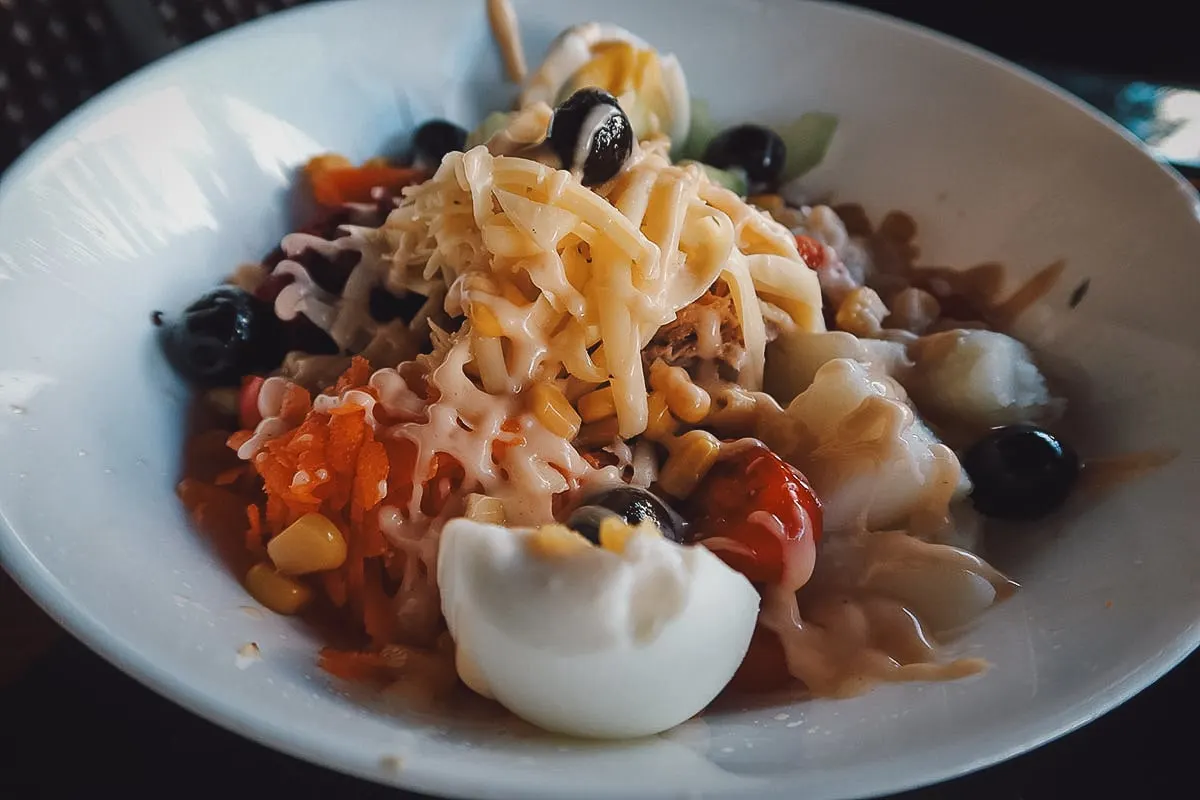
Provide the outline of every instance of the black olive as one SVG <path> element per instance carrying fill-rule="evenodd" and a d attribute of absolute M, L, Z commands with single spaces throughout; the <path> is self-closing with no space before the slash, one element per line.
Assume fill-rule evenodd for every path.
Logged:
<path fill-rule="evenodd" d="M 772 130 L 758 125 L 746 124 L 727 129 L 711 140 L 704 153 L 703 162 L 723 170 L 743 170 L 752 188 L 760 188 L 773 185 L 780 179 L 786 162 L 786 145 L 780 136 Z"/>
<path fill-rule="evenodd" d="M 369 297 L 369 313 L 376 322 L 387 323 L 399 318 L 410 321 L 427 301 L 427 297 L 411 292 L 407 293 L 402 297 L 396 296 L 382 286 L 376 286 L 371 291 Z"/>
<path fill-rule="evenodd" d="M 595 505 L 581 505 L 574 510 L 566 522 L 567 526 L 594 543 L 599 545 L 599 529 L 604 519 L 611 517 L 620 518 L 618 514 L 610 509 Z"/>
<path fill-rule="evenodd" d="M 589 186 L 605 183 L 616 176 L 632 153 L 634 138 L 631 124 L 615 98 L 601 89 L 586 88 L 576 92 L 555 110 L 550 126 L 548 140 L 550 146 L 559 158 L 564 169 L 582 171 L 582 184 Z M 577 163 L 582 154 L 583 164 Z"/>
<path fill-rule="evenodd" d="M 1029 425 L 1014 425 L 994 429 L 964 453 L 962 464 L 973 484 L 972 501 L 977 510 L 986 516 L 1011 520 L 1030 520 L 1046 515 L 1062 505 L 1077 481 L 1081 464 L 1073 449 L 1045 430 Z"/>
<path fill-rule="evenodd" d="M 468 133 L 465 129 L 448 121 L 439 119 L 426 122 L 417 129 L 413 136 L 413 161 L 416 165 L 431 168 L 438 166 L 447 153 L 464 150 Z"/>
<path fill-rule="evenodd" d="M 163 346 L 168 358 L 181 375 L 190 381 L 207 386 L 237 385 L 243 376 L 273 369 L 281 362 L 286 350 L 282 327 L 271 306 L 240 289 L 232 286 L 222 286 L 206 293 L 186 308 L 180 316 L 163 329 Z"/>
<path fill-rule="evenodd" d="M 682 543 L 686 541 L 686 524 L 681 516 L 657 496 L 648 491 L 633 487 L 616 487 L 585 498 L 584 503 L 575 510 L 567 521 L 567 526 L 598 544 L 600 524 L 606 516 L 617 516 L 632 526 L 648 519 L 655 523 L 666 538 Z"/>

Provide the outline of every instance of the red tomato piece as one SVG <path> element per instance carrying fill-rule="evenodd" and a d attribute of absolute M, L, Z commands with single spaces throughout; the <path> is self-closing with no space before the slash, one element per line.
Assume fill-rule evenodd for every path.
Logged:
<path fill-rule="evenodd" d="M 797 235 L 796 238 L 797 247 L 802 258 L 810 269 L 817 269 L 823 266 L 825 261 L 825 249 L 824 245 L 809 236 L 801 235 Z"/>
<path fill-rule="evenodd" d="M 795 680 L 789 671 L 783 647 L 778 635 L 773 631 L 760 625 L 754 631 L 747 653 L 737 671 L 728 685 L 729 690 L 741 692 L 768 692 L 780 690 L 792 684 Z"/>
<path fill-rule="evenodd" d="M 696 539 L 753 582 L 784 585 L 792 589 L 799 589 L 811 575 L 822 527 L 822 506 L 806 477 L 760 442 L 751 440 L 738 446 L 716 463 L 690 497 L 686 510 Z"/>

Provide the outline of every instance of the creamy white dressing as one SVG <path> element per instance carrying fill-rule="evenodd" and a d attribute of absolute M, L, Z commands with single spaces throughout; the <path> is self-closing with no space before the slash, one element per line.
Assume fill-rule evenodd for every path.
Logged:
<path fill-rule="evenodd" d="M 581 127 L 574 154 L 572 163 L 563 167 L 570 169 L 577 179 L 582 175 L 584 167 L 594 145 L 596 136 L 609 122 L 614 117 L 620 114 L 620 110 L 610 105 L 601 103 L 592 108 L 585 117 Z"/>
<path fill-rule="evenodd" d="M 847 535 L 826 548 L 811 582 L 797 595 L 774 586 L 765 592 L 760 623 L 780 635 L 791 672 L 818 696 L 843 696 L 861 693 L 875 683 L 887 681 L 955 679 L 983 671 L 988 665 L 978 658 L 938 662 L 932 635 L 949 631 L 967 623 L 993 603 L 1012 594 L 1017 586 L 976 556 L 957 548 L 924 542 L 901 531 Z"/>

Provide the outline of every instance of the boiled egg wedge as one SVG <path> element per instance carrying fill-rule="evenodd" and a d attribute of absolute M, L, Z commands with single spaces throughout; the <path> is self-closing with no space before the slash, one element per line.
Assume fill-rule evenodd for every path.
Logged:
<path fill-rule="evenodd" d="M 520 530 L 459 519 L 448 522 L 441 535 L 438 560 L 438 581 L 443 611 L 455 643 L 459 676 L 475 692 L 494 699 L 521 718 L 547 730 L 572 736 L 610 739 L 653 735 L 682 723 L 706 707 L 732 678 L 747 650 L 757 620 L 760 598 L 754 587 L 705 548 L 683 546 L 664 538 L 650 522 L 632 528 L 617 520 L 605 520 L 598 547 L 561 524 Z"/>
<path fill-rule="evenodd" d="M 661 55 L 641 38 L 618 26 L 607 23 L 590 22 L 570 27 L 553 41 L 546 57 L 536 72 L 528 79 L 520 99 L 521 108 L 542 101 L 553 108 L 578 90 L 587 87 L 603 89 L 616 97 L 640 141 L 663 134 L 678 144 L 686 139 L 690 126 L 691 106 L 685 76 L 675 55 Z"/>

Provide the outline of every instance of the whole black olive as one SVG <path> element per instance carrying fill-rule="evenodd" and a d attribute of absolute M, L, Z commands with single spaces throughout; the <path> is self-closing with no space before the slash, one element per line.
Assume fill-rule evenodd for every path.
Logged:
<path fill-rule="evenodd" d="M 576 92 L 555 110 L 550 126 L 548 140 L 550 146 L 559 158 L 564 169 L 582 171 L 582 184 L 589 186 L 605 183 L 616 176 L 632 153 L 634 138 L 631 124 L 615 98 L 607 92 L 594 88 L 585 88 Z"/>
<path fill-rule="evenodd" d="M 169 361 L 186 380 L 206 386 L 237 385 L 243 376 L 273 369 L 280 364 L 287 349 L 282 325 L 269 304 L 234 286 L 222 286 L 206 293 L 186 308 L 179 317 L 163 328 L 163 347 Z"/>
<path fill-rule="evenodd" d="M 746 124 L 727 129 L 711 140 L 704 153 L 703 162 L 724 170 L 740 170 L 744 172 L 752 189 L 761 188 L 773 185 L 781 178 L 787 155 L 786 145 L 780 136 L 772 130 L 758 125 Z"/>
<path fill-rule="evenodd" d="M 567 526 L 594 542 L 598 543 L 600 525 L 604 518 L 611 516 L 619 517 L 632 526 L 648 519 L 653 521 L 666 538 L 683 544 L 686 540 L 686 524 L 682 517 L 661 499 L 649 491 L 633 487 L 616 487 L 588 497 L 572 514 L 567 521 Z"/>
<path fill-rule="evenodd" d="M 595 544 L 599 544 L 599 531 L 603 520 L 610 517 L 620 519 L 619 515 L 613 510 L 596 505 L 580 505 L 572 513 L 566 523 L 568 527 L 582 535 Z"/>
<path fill-rule="evenodd" d="M 1014 425 L 994 429 L 964 453 L 962 464 L 973 484 L 972 501 L 977 510 L 986 516 L 1010 520 L 1031 520 L 1048 514 L 1062 505 L 1077 481 L 1080 470 L 1080 462 L 1074 450 L 1045 430 L 1029 425 Z"/>
<path fill-rule="evenodd" d="M 413 161 L 415 165 L 430 168 L 437 168 L 447 153 L 464 150 L 468 133 L 465 129 L 448 121 L 439 119 L 425 122 L 413 134 Z"/>

